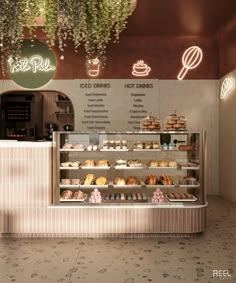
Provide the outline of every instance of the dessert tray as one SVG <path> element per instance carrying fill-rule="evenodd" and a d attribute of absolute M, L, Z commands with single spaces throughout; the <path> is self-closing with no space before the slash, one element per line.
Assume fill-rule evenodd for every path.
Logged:
<path fill-rule="evenodd" d="M 194 202 L 198 200 L 197 197 L 196 197 L 192 195 L 191 198 L 185 198 L 187 199 L 180 198 L 182 199 L 171 198 L 167 196 L 169 195 L 165 195 L 166 199 L 171 202 Z"/>

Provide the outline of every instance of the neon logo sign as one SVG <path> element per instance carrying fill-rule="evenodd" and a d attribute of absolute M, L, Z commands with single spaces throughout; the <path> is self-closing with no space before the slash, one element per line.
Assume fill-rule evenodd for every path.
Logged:
<path fill-rule="evenodd" d="M 221 99 L 224 99 L 226 96 L 227 95 L 230 93 L 230 89 L 231 91 L 234 85 L 234 83 L 232 79 L 230 78 L 225 78 L 222 84 L 221 89 L 221 96 L 220 94 Z"/>
<path fill-rule="evenodd" d="M 97 58 L 93 59 L 89 59 L 88 62 L 88 75 L 94 77 L 99 75 L 100 67 L 100 60 Z"/>
<path fill-rule="evenodd" d="M 193 69 L 195 68 L 201 63 L 203 55 L 202 50 L 197 46 L 192 46 L 185 50 L 185 51 L 182 57 L 182 62 L 183 66 L 177 77 L 179 79 L 177 80 L 182 80 L 185 76 L 188 71 Z"/>
<path fill-rule="evenodd" d="M 139 76 L 139 77 L 143 76 L 147 76 L 151 70 L 151 68 L 146 64 L 145 64 L 143 60 L 139 60 L 138 62 L 133 65 L 132 75 L 135 76 Z"/>
<path fill-rule="evenodd" d="M 51 65 L 50 59 L 46 58 L 44 59 L 42 56 L 38 55 L 34 55 L 29 58 L 22 58 L 15 63 L 12 58 L 8 59 L 8 62 L 10 67 L 10 71 L 12 74 L 14 73 L 31 71 L 35 74 L 40 71 L 43 72 L 45 72 L 54 71 L 56 67 Z"/>

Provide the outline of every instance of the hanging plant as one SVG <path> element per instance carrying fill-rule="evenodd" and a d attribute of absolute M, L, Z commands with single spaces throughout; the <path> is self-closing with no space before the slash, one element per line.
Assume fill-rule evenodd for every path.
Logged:
<path fill-rule="evenodd" d="M 36 0 L 16 0 L 14 1 L 0 0 L 0 43 L 1 65 L 1 69 L 3 74 L 5 74 L 6 64 L 6 60 L 11 56 L 15 62 L 19 56 L 20 50 L 24 36 L 23 31 L 26 26 L 29 30 L 31 35 L 34 28 L 35 17 L 39 14 L 40 1 Z"/>
<path fill-rule="evenodd" d="M 17 62 L 22 44 L 24 37 L 24 28 L 29 29 L 31 36 L 34 26 L 35 19 L 40 13 L 44 20 L 44 30 L 48 39 L 48 44 L 53 47 L 58 40 L 58 47 L 63 52 L 68 39 L 73 40 L 75 51 L 82 42 L 85 48 L 88 60 L 97 57 L 103 65 L 106 59 L 105 53 L 108 43 L 113 39 L 116 43 L 119 39 L 119 36 L 126 26 L 128 18 L 137 0 L 45 0 L 0 0 L 0 48 L 2 72 L 5 72 L 6 61 L 10 56 Z"/>

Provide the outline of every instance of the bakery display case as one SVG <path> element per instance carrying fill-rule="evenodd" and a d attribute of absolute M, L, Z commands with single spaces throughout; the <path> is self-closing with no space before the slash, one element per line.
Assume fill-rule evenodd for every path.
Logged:
<path fill-rule="evenodd" d="M 169 133 L 169 145 L 165 148 L 161 143 L 166 132 L 145 132 L 104 132 L 98 133 L 54 132 L 56 171 L 56 182 L 53 194 L 53 201 L 54 205 L 102 206 L 123 205 L 129 206 L 136 205 L 154 208 L 159 206 L 171 208 L 177 205 L 197 207 L 206 205 L 205 186 L 205 170 L 206 140 L 205 133 L 195 133 L 179 131 Z M 180 144 L 174 141 L 181 141 Z"/>

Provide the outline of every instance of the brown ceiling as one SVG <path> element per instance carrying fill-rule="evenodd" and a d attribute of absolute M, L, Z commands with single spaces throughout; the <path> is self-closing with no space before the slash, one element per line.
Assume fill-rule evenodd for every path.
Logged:
<path fill-rule="evenodd" d="M 138 0 L 137 6 L 133 14 L 130 18 L 126 29 L 124 33 L 128 35 L 143 35 L 166 36 L 193 36 L 197 35 L 204 36 L 212 36 L 221 28 L 232 20 L 236 15 L 236 0 Z"/>

